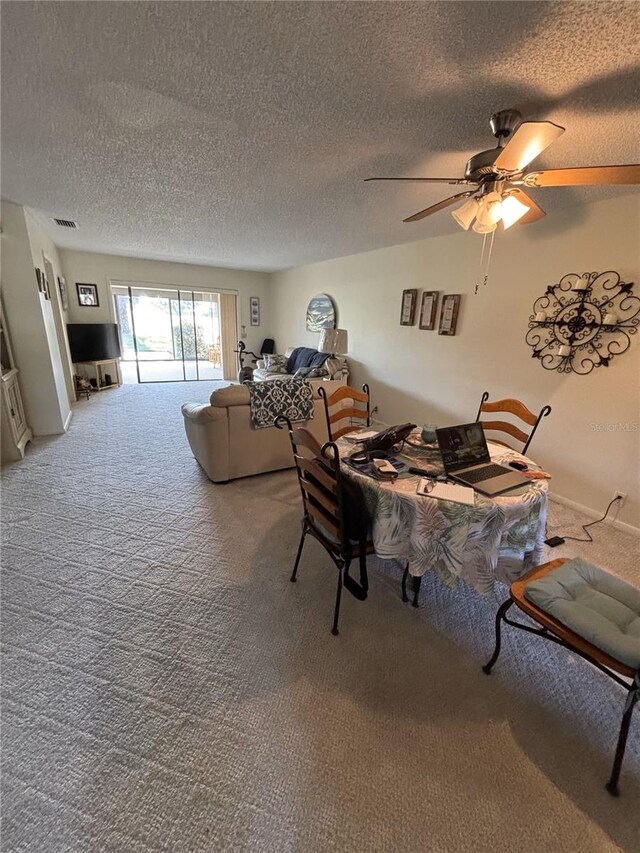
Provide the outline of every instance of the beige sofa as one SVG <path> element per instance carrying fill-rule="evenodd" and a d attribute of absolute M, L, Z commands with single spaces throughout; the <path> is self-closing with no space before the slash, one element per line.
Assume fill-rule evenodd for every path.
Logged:
<path fill-rule="evenodd" d="M 326 360 L 324 366 L 328 372 L 328 376 L 322 378 L 326 380 L 334 380 L 338 381 L 342 384 L 346 384 L 349 376 L 348 362 L 346 358 L 339 356 L 332 356 Z M 261 359 L 257 361 L 253 374 L 253 381 L 268 381 L 274 379 L 281 379 L 289 374 L 270 373 L 266 368 L 264 360 Z M 289 347 L 284 354 L 287 358 L 292 354 L 294 347 Z"/>
<path fill-rule="evenodd" d="M 250 422 L 249 391 L 246 386 L 236 384 L 217 389 L 211 395 L 209 404 L 185 403 L 182 408 L 186 433 L 192 452 L 210 480 L 217 483 L 265 472 L 293 467 L 292 451 L 287 431 L 274 428 L 252 429 Z M 329 394 L 342 385 L 341 381 L 325 380 L 311 381 L 314 391 L 314 418 L 294 426 L 305 426 L 322 443 L 328 440 L 324 404 L 318 393 L 318 388 L 321 384 Z"/>

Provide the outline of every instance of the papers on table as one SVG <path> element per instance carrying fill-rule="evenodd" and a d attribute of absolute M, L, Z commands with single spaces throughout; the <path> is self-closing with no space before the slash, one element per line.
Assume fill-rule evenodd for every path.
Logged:
<path fill-rule="evenodd" d="M 433 484 L 433 481 L 424 478 L 420 480 L 417 490 L 417 494 L 423 496 L 470 505 L 474 505 L 475 495 L 473 488 L 455 484 L 439 483 Z"/>
<path fill-rule="evenodd" d="M 346 434 L 342 437 L 347 441 L 352 442 L 361 442 L 366 440 L 378 434 L 376 430 L 366 430 L 364 431 L 355 431 L 351 433 Z"/>

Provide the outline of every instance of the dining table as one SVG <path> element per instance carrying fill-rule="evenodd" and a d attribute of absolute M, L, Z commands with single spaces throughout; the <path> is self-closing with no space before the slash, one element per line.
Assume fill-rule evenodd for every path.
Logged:
<path fill-rule="evenodd" d="M 414 603 L 417 607 L 421 577 L 431 570 L 448 586 L 454 587 L 462 581 L 484 594 L 492 592 L 497 582 L 510 583 L 541 562 L 545 536 L 548 498 L 548 477 L 535 461 L 499 443 L 487 442 L 491 461 L 505 465 L 515 460 L 525 463 L 531 477 L 525 485 L 490 498 L 475 490 L 473 504 L 465 504 L 417 494 L 417 488 L 422 476 L 402 474 L 393 481 L 382 481 L 360 472 L 349 463 L 349 455 L 362 448 L 355 440 L 358 434 L 348 434 L 336 442 L 340 456 L 342 473 L 358 482 L 372 527 L 370 533 L 376 555 L 380 558 L 404 562 L 413 581 Z M 444 470 L 437 444 L 425 444 L 416 434 L 410 437 L 401 450 L 390 455 L 411 466 L 426 468 L 434 473 Z"/>

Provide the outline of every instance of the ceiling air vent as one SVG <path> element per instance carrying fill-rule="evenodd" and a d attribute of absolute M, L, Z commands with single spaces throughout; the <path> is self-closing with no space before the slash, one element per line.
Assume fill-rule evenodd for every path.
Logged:
<path fill-rule="evenodd" d="M 53 221 L 59 226 L 68 228 L 77 229 L 78 227 L 77 222 L 72 220 L 56 218 L 54 216 Z"/>

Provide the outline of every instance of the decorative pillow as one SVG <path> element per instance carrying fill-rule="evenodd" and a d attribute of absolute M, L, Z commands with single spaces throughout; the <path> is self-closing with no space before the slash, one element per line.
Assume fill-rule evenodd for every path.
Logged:
<path fill-rule="evenodd" d="M 309 372 L 305 375 L 308 379 L 321 377 L 329 375 L 329 371 L 323 366 L 321 367 L 313 368 L 309 369 Z"/>
<path fill-rule="evenodd" d="M 273 354 L 264 354 L 265 369 L 270 373 L 287 374 L 287 357 L 283 355 Z"/>
<path fill-rule="evenodd" d="M 295 372 L 294 377 L 297 378 L 305 378 L 309 377 L 313 369 L 309 367 L 301 367 Z"/>

